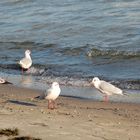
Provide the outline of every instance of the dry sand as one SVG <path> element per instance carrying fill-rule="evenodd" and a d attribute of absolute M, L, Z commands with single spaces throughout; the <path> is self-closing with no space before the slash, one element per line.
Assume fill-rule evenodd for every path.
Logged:
<path fill-rule="evenodd" d="M 47 110 L 47 100 L 38 100 L 33 98 L 41 93 L 41 91 L 27 89 L 15 87 L 11 85 L 0 85 L 0 129 L 7 128 L 18 128 L 21 136 L 31 136 L 45 140 L 105 140 L 140 140 L 140 104 L 118 103 L 114 103 L 94 102 L 96 101 L 78 99 L 65 97 L 59 97 L 57 101 L 58 108 L 54 110 Z M 6 140 L 10 137 L 5 136 L 1 136 L 0 140 Z"/>

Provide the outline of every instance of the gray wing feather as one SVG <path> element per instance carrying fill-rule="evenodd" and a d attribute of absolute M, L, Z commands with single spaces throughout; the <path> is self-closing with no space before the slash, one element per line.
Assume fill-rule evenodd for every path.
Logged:
<path fill-rule="evenodd" d="M 46 99 L 44 98 L 51 93 L 51 89 L 49 89 L 45 91 L 40 95 L 34 98 L 42 99 Z"/>
<path fill-rule="evenodd" d="M 46 91 L 45 95 L 48 96 L 51 94 L 52 90 L 51 88 L 47 90 Z"/>
<path fill-rule="evenodd" d="M 104 90 L 104 93 L 115 94 L 120 94 L 121 91 L 122 90 L 109 83 L 105 81 L 101 81 L 100 88 L 103 92 Z"/>

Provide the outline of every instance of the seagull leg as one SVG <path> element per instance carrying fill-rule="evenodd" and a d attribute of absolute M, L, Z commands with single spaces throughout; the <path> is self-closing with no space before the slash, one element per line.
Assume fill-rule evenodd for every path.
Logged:
<path fill-rule="evenodd" d="M 55 103 L 52 99 L 51 104 L 51 108 L 52 110 L 55 109 Z"/>
<path fill-rule="evenodd" d="M 53 106 L 55 110 L 57 107 L 55 101 L 53 101 Z"/>
<path fill-rule="evenodd" d="M 22 76 L 24 71 L 22 67 L 22 69 Z"/>
<path fill-rule="evenodd" d="M 23 80 L 23 68 L 21 68 L 21 80 Z"/>
<path fill-rule="evenodd" d="M 107 102 L 109 101 L 108 95 L 105 95 L 104 97 L 104 101 Z"/>
<path fill-rule="evenodd" d="M 48 109 L 54 109 L 54 101 L 50 100 L 48 100 Z"/>
<path fill-rule="evenodd" d="M 28 68 L 26 72 L 26 73 L 30 73 L 30 69 Z"/>
<path fill-rule="evenodd" d="M 51 104 L 51 100 L 48 100 L 48 109 L 50 109 Z"/>

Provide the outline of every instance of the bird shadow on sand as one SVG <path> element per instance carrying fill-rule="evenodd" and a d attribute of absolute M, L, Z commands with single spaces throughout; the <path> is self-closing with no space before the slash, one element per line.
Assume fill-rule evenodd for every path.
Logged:
<path fill-rule="evenodd" d="M 14 104 L 15 104 L 27 106 L 38 106 L 35 104 L 26 102 L 15 100 L 8 100 L 6 101 Z"/>

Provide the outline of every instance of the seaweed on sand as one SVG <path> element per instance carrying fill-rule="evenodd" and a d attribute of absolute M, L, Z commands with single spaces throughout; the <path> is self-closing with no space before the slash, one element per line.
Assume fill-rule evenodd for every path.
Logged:
<path fill-rule="evenodd" d="M 17 136 L 19 134 L 19 130 L 16 128 L 12 129 L 9 128 L 5 129 L 0 129 L 0 136 Z"/>
<path fill-rule="evenodd" d="M 43 139 L 37 138 L 26 136 L 22 136 L 20 137 L 16 137 L 8 139 L 9 140 L 41 140 Z"/>

